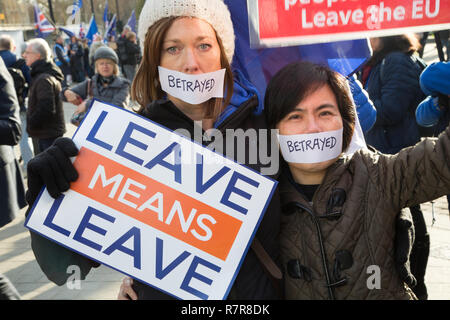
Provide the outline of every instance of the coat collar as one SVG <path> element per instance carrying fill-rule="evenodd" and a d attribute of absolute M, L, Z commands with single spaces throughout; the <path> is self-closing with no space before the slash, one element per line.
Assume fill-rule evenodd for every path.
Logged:
<path fill-rule="evenodd" d="M 351 184 L 351 175 L 349 171 L 349 157 L 340 157 L 337 161 L 328 168 L 323 181 L 318 188 L 313 198 L 313 202 L 309 203 L 307 199 L 301 194 L 299 192 L 291 182 L 289 178 L 290 172 L 287 164 L 283 163 L 283 170 L 280 179 L 280 193 L 282 209 L 284 211 L 292 207 L 292 203 L 299 203 L 312 209 L 316 212 L 320 214 L 330 213 L 331 208 L 328 204 L 332 200 L 332 196 L 336 193 L 338 189 L 347 190 Z"/>
<path fill-rule="evenodd" d="M 108 85 L 108 87 L 115 88 L 122 88 L 123 86 L 124 82 L 130 82 L 126 79 L 122 78 L 118 76 L 115 76 L 113 81 Z M 99 84 L 99 74 L 95 74 L 92 78 L 93 83 Z"/>

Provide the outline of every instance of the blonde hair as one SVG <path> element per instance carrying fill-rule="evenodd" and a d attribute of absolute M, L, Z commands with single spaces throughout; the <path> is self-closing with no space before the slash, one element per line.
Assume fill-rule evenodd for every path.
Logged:
<path fill-rule="evenodd" d="M 114 61 L 110 59 L 105 59 L 111 61 L 113 65 L 113 75 L 115 76 L 119 76 L 120 74 L 120 72 L 118 66 Z M 98 73 L 98 69 L 97 64 L 99 60 L 103 60 L 101 59 L 97 59 L 95 62 L 95 73 Z"/>
<path fill-rule="evenodd" d="M 145 37 L 144 50 L 143 57 L 135 76 L 131 89 L 131 97 L 140 104 L 140 108 L 136 112 L 141 114 L 150 102 L 161 99 L 166 95 L 162 90 L 159 81 L 158 66 L 161 59 L 162 45 L 167 32 L 175 20 L 184 17 L 167 17 L 159 20 L 149 27 Z M 226 56 L 224 48 L 221 40 L 215 31 L 221 54 L 220 57 L 221 67 L 226 69 L 225 78 L 226 98 L 214 98 L 210 100 L 205 114 L 205 118 L 211 118 L 215 120 L 230 102 L 233 92 L 233 76 L 229 62 Z"/>

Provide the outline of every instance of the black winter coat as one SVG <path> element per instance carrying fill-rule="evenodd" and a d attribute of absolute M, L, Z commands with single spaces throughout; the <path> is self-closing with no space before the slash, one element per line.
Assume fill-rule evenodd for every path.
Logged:
<path fill-rule="evenodd" d="M 70 59 L 70 63 L 71 67 L 76 69 L 83 70 L 84 68 L 84 51 L 83 47 L 81 43 L 77 41 L 76 43 L 70 43 L 69 48 L 70 49 L 69 53 Z M 71 51 L 75 52 L 72 55 Z"/>
<path fill-rule="evenodd" d="M 61 82 L 65 79 L 60 70 L 53 62 L 43 60 L 39 60 L 31 65 L 31 70 L 32 82 L 30 87 L 27 114 L 27 131 L 30 137 L 37 138 L 51 138 L 63 136 L 66 131 L 63 107 L 62 101 L 60 97 L 61 87 Z"/>
<path fill-rule="evenodd" d="M 125 38 L 124 42 L 126 50 L 127 55 L 127 59 L 122 63 L 125 65 L 137 65 L 139 60 L 140 50 L 139 45 Z"/>
<path fill-rule="evenodd" d="M 20 209 L 26 207 L 25 194 L 25 190 L 19 166 L 14 154 L 13 146 L 19 142 L 21 135 L 21 130 L 19 112 L 19 107 L 12 79 L 2 59 L 0 59 L 0 194 L 0 227 L 1 227 L 12 221 L 18 213 Z"/>

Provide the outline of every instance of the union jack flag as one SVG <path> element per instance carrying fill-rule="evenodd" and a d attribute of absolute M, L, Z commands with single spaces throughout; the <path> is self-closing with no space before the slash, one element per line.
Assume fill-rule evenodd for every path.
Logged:
<path fill-rule="evenodd" d="M 79 38 L 82 39 L 84 39 L 86 37 L 85 30 L 82 24 L 80 24 Z"/>
<path fill-rule="evenodd" d="M 47 37 L 47 36 L 55 31 L 55 27 L 49 22 L 45 16 L 40 10 L 37 4 L 35 2 L 34 7 L 35 25 L 38 36 L 42 38 Z"/>

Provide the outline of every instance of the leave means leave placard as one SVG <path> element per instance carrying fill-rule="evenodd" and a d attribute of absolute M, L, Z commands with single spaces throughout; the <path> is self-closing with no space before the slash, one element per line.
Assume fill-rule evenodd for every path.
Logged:
<path fill-rule="evenodd" d="M 40 195 L 26 221 L 26 226 L 33 231 L 89 258 L 111 267 L 175 297 L 182 299 L 225 299 L 227 296 L 274 191 L 277 182 L 216 153 L 147 119 L 125 110 L 95 101 L 89 113 L 75 134 L 73 140 L 81 152 L 73 160 L 79 174 L 78 180 L 72 184 L 70 190 L 57 199 L 52 199 L 45 189 Z"/>

